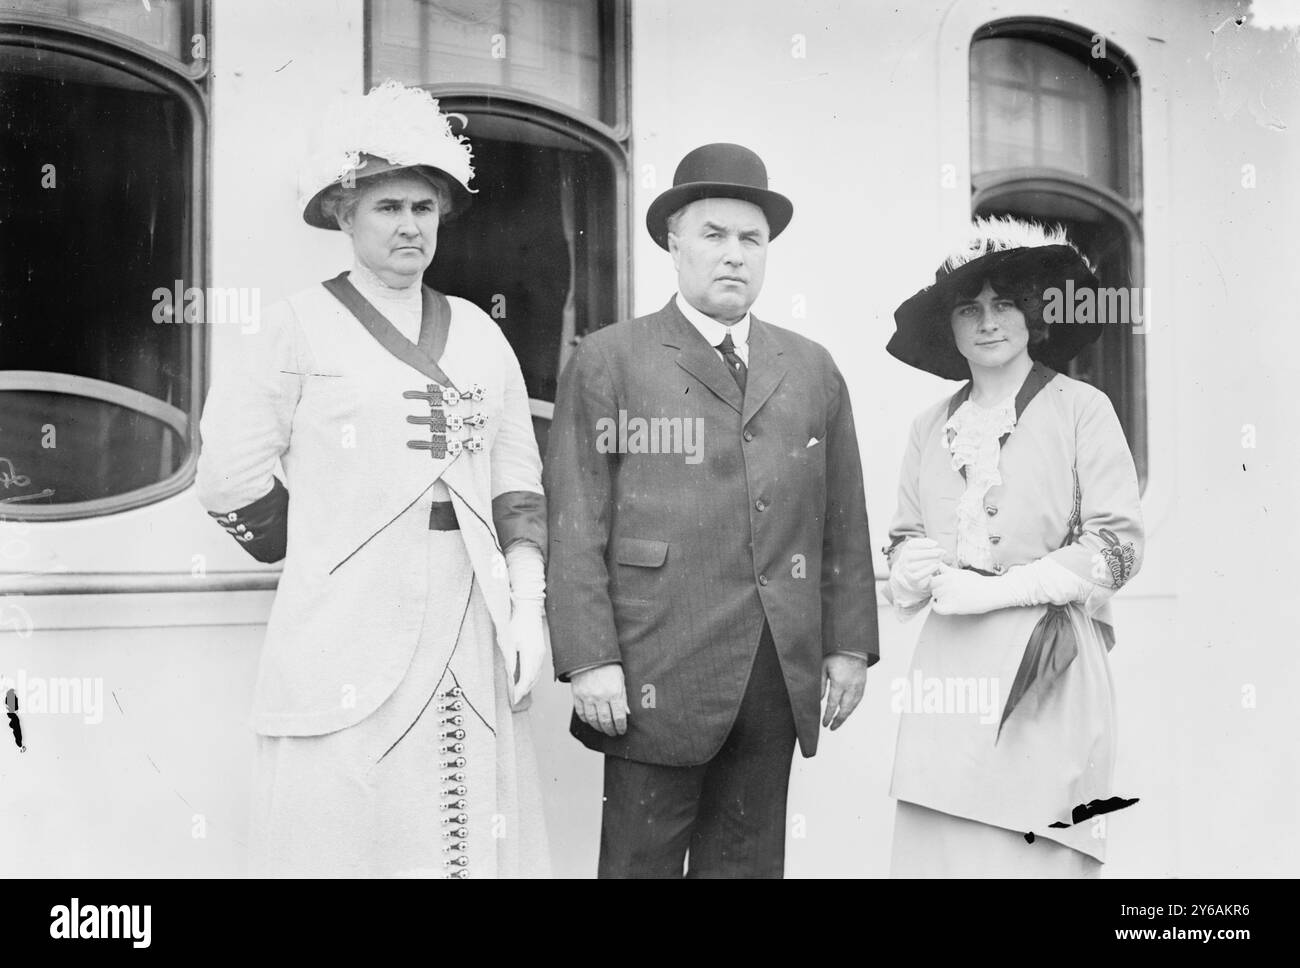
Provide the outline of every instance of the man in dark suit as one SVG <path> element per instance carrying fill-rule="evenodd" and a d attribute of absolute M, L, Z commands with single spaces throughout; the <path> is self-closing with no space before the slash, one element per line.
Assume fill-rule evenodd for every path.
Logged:
<path fill-rule="evenodd" d="M 782 876 L 788 780 L 796 738 L 804 756 L 815 754 L 820 723 L 837 729 L 861 700 L 868 666 L 878 659 L 877 609 L 859 453 L 847 388 L 830 355 L 820 345 L 748 314 L 762 286 L 767 247 L 792 218 L 790 201 L 769 189 L 760 157 L 739 145 L 714 144 L 691 151 L 678 166 L 673 186 L 650 205 L 646 226 L 677 268 L 679 291 L 659 312 L 598 330 L 582 341 L 560 380 L 545 470 L 550 532 L 548 615 L 557 676 L 573 684 L 573 735 L 606 756 L 599 876 L 681 876 L 689 852 L 689 876 Z"/>

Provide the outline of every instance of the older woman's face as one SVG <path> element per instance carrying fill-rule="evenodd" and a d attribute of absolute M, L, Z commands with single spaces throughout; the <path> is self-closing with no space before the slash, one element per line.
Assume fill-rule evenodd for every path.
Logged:
<path fill-rule="evenodd" d="M 351 238 L 357 259 L 390 286 L 405 288 L 421 276 L 434 257 L 440 216 L 437 192 L 427 180 L 413 173 L 398 173 L 391 176 L 358 181 L 359 197 L 353 213 L 340 216 L 340 226 Z"/>
<path fill-rule="evenodd" d="M 1029 334 L 1025 316 L 1012 299 L 998 295 L 986 281 L 981 292 L 971 300 L 958 303 L 951 312 L 951 325 L 957 348 L 973 367 L 996 368 L 1008 364 L 1027 352 Z"/>

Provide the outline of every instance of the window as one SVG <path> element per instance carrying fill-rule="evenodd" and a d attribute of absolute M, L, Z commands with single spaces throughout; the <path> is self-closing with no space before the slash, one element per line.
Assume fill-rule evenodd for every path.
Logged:
<path fill-rule="evenodd" d="M 974 215 L 1010 215 L 1061 225 L 1097 268 L 1101 286 L 1138 290 L 1142 285 L 1141 165 L 1137 69 L 1121 50 L 1083 30 L 1054 21 L 1018 20 L 989 23 L 975 34 L 970 53 L 971 111 L 972 209 Z M 1121 420 L 1143 485 L 1147 471 L 1144 340 L 1132 325 L 1108 325 L 1101 338 L 1071 364 L 1070 374 L 1107 392 Z"/>
<path fill-rule="evenodd" d="M 392 79 L 429 88 L 445 110 L 465 114 L 474 156 L 476 196 L 468 212 L 440 228 L 437 254 L 425 277 L 431 287 L 475 302 L 498 322 L 518 356 L 532 402 L 535 427 L 543 454 L 559 374 L 577 342 L 590 331 L 626 316 L 630 305 L 628 201 L 627 4 L 605 0 L 373 0 L 368 5 L 367 87 Z"/>
<path fill-rule="evenodd" d="M 153 0 L 149 4 L 138 0 L 0 0 L 0 16 L 15 22 L 25 19 L 33 25 L 54 27 L 66 31 L 84 33 L 91 36 L 112 36 L 113 42 L 127 46 L 141 45 L 190 68 L 189 73 L 202 75 L 206 69 L 206 4 L 187 0 Z M 21 14 L 33 15 L 22 19 Z"/>
<path fill-rule="evenodd" d="M 0 19 L 0 179 L 9 189 L 0 198 L 0 516 L 49 520 L 80 517 L 137 507 L 183 489 L 191 474 L 202 366 L 202 327 L 155 322 L 155 289 L 202 287 L 202 189 L 205 158 L 203 92 L 183 60 L 192 46 L 179 32 L 201 22 L 198 3 L 155 2 L 145 17 L 143 4 L 124 0 L 38 5 L 55 16 L 30 16 L 34 4 L 1 0 Z M 144 41 L 137 50 L 134 41 L 98 28 L 107 26 Z M 72 13 L 95 29 L 78 26 Z"/>

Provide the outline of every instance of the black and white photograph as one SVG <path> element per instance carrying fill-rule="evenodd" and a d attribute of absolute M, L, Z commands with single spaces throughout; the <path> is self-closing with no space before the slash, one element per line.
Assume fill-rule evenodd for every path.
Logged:
<path fill-rule="evenodd" d="M 1249 913 L 1232 890 L 1204 890 L 1202 914 L 1125 881 L 1266 881 L 1300 875 L 1300 628 L 1295 597 L 1300 366 L 1300 1 L 1257 0 L 0 0 L 0 884 L 101 878 L 266 884 L 282 879 L 796 879 L 1110 881 L 1099 935 L 1171 921 L 1180 939 L 1249 940 Z M 72 890 L 36 932 L 149 946 L 141 911 L 119 919 Z M 1032 886 L 1018 903 L 1033 918 L 1050 910 Z"/>

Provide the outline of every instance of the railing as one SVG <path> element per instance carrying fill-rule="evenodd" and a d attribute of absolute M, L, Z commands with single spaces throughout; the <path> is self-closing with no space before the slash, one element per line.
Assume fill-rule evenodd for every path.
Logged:
<path fill-rule="evenodd" d="M 86 573 L 61 572 L 43 573 L 0 573 L 0 596 L 15 595 L 79 595 L 169 593 L 210 593 L 275 590 L 280 576 L 279 570 L 251 571 L 209 572 L 199 575 L 182 572 Z"/>

